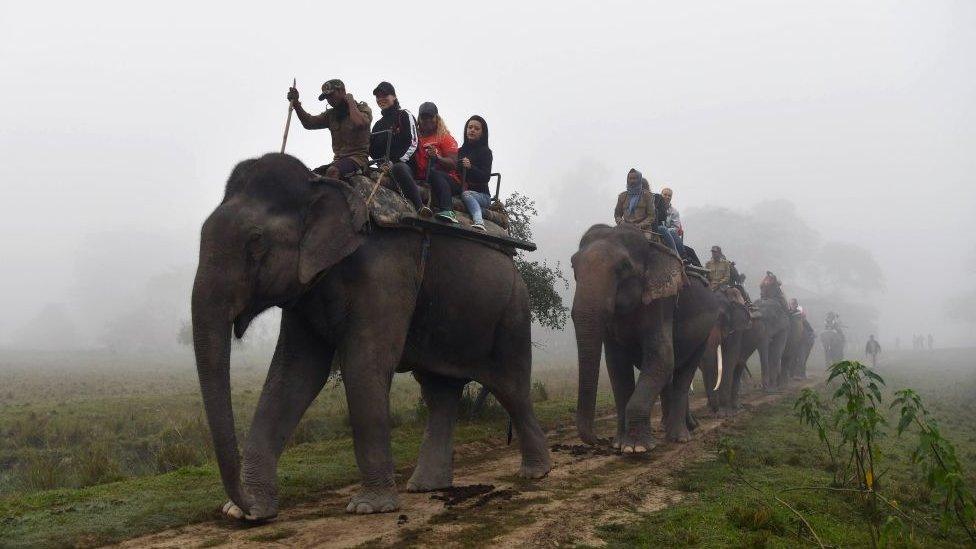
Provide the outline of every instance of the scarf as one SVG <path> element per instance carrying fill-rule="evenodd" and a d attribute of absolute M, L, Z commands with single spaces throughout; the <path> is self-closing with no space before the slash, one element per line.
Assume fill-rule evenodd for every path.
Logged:
<path fill-rule="evenodd" d="M 627 193 L 629 198 L 627 211 L 629 215 L 633 214 L 641 196 L 642 186 L 642 173 L 635 169 L 631 169 L 631 172 L 635 172 L 637 176 L 634 182 L 627 181 Z"/>

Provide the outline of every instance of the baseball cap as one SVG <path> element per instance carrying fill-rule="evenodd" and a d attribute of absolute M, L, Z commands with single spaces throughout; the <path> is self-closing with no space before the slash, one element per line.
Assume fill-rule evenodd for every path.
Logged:
<path fill-rule="evenodd" d="M 437 116 L 438 112 L 437 106 L 431 102 L 425 102 L 420 105 L 418 112 L 418 117 L 431 116 Z"/>
<path fill-rule="evenodd" d="M 345 90 L 345 85 L 341 80 L 337 79 L 331 79 L 322 84 L 322 92 L 319 96 L 319 101 L 325 100 L 328 95 L 338 90 Z"/>
<path fill-rule="evenodd" d="M 372 92 L 374 96 L 379 96 L 396 95 L 395 88 L 390 82 L 382 81 L 376 86 Z"/>

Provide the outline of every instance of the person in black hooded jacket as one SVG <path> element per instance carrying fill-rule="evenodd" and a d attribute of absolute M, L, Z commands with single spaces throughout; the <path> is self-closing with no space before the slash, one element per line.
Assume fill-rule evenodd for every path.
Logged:
<path fill-rule="evenodd" d="M 402 194 L 410 200 L 419 212 L 423 206 L 419 188 L 412 176 L 412 165 L 418 145 L 418 137 L 415 117 L 408 111 L 402 109 L 396 97 L 393 85 L 383 81 L 372 91 L 381 110 L 381 117 L 374 125 L 370 136 L 369 153 L 373 159 L 386 159 L 391 163 L 390 168 L 391 176 L 398 186 Z"/>
<path fill-rule="evenodd" d="M 461 173 L 463 190 L 461 198 L 473 220 L 473 229 L 484 231 L 482 209 L 488 207 L 491 199 L 488 183 L 490 179 L 493 157 L 492 152 L 488 144 L 488 128 L 484 119 L 480 116 L 474 115 L 465 123 L 464 141 L 458 152 L 458 167 Z"/>

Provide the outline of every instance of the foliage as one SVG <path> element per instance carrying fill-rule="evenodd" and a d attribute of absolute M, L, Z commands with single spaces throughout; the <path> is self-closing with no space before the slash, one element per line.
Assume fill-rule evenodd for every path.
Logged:
<path fill-rule="evenodd" d="M 516 267 L 528 287 L 531 315 L 533 321 L 547 328 L 559 330 L 564 327 L 568 317 L 568 310 L 556 288 L 557 284 L 561 282 L 565 290 L 569 287 L 567 279 L 563 275 L 560 265 L 551 266 L 545 261 L 540 262 L 526 260 L 521 250 L 514 259 Z M 509 232 L 513 237 L 528 241 L 532 240 L 531 220 L 538 215 L 533 199 L 514 191 L 504 202 L 509 218 Z"/>
<path fill-rule="evenodd" d="M 841 434 L 841 444 L 850 446 L 850 460 L 843 474 L 853 465 L 855 476 L 860 487 L 873 494 L 877 478 L 876 462 L 880 456 L 877 441 L 884 436 L 881 427 L 887 422 L 879 410 L 882 400 L 880 389 L 884 384 L 883 379 L 864 365 L 856 361 L 843 361 L 833 365 L 829 370 L 828 383 L 836 379 L 840 380 L 840 385 L 833 394 L 832 401 L 842 401 L 842 406 L 837 409 L 833 418 L 833 427 Z"/>
<path fill-rule="evenodd" d="M 899 436 L 913 426 L 917 431 L 917 444 L 912 454 L 912 462 L 923 466 L 927 486 L 942 494 L 942 505 L 941 524 L 944 531 L 948 529 L 953 521 L 957 522 L 966 532 L 970 539 L 976 542 L 976 499 L 965 483 L 965 477 L 954 445 L 942 436 L 938 424 L 932 419 L 922 403 L 920 396 L 913 389 L 903 389 L 896 392 L 891 408 L 900 407 L 897 431 Z"/>
<path fill-rule="evenodd" d="M 835 484 L 837 481 L 838 464 L 833 446 L 830 441 L 828 419 L 823 414 L 829 409 L 821 400 L 817 392 L 809 388 L 804 388 L 794 405 L 794 413 L 802 423 L 816 430 L 819 440 L 826 445 L 832 469 L 835 473 Z"/>

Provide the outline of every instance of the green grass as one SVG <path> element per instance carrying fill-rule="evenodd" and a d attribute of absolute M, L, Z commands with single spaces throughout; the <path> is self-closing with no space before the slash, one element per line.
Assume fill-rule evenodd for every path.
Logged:
<path fill-rule="evenodd" d="M 793 398 L 762 408 L 746 421 L 737 424 L 724 441 L 735 449 L 734 460 L 747 481 L 761 490 L 762 495 L 739 480 L 724 461 L 718 459 L 689 466 L 674 479 L 674 488 L 698 494 L 679 505 L 650 514 L 635 513 L 632 521 L 601 526 L 598 535 L 612 547 L 700 546 L 705 547 L 793 547 L 812 543 L 796 515 L 770 497 L 774 493 L 800 511 L 826 545 L 850 547 L 870 546 L 865 507 L 845 493 L 817 489 L 831 484 L 828 457 L 813 431 L 802 427 L 792 413 Z M 906 353 L 884 363 L 878 369 L 891 391 L 904 387 L 915 387 L 939 419 L 946 436 L 955 443 L 972 487 L 976 482 L 976 431 L 971 420 L 975 411 L 976 375 L 967 351 L 946 351 L 938 353 Z M 933 526 L 933 530 L 920 527 L 898 540 L 906 546 L 969 546 L 968 538 L 956 527 L 943 537 L 938 530 L 938 514 L 933 495 L 923 485 L 918 469 L 908 460 L 914 440 L 895 438 L 893 434 L 881 441 L 888 473 L 878 481 L 881 492 L 896 499 L 900 508 Z"/>
<path fill-rule="evenodd" d="M 94 546 L 214 518 L 226 498 L 213 462 L 209 432 L 204 421 L 195 371 L 170 359 L 134 368 L 118 357 L 93 355 L 86 357 L 56 357 L 52 362 L 74 360 L 75 368 L 35 362 L 11 368 L 8 357 L 0 357 L 0 418 L 0 466 L 0 546 Z M 342 387 L 327 387 L 305 415 L 278 467 L 282 507 L 319 499 L 325 492 L 358 481 Z M 419 389 L 410 376 L 397 375 L 390 399 L 395 428 L 391 444 L 402 481 L 415 461 L 423 429 L 424 409 L 418 405 Z M 536 413 L 546 429 L 571 422 L 575 405 L 575 371 L 542 370 L 535 377 L 545 385 L 536 389 Z M 260 392 L 265 366 L 236 365 L 231 369 L 237 425 L 242 438 Z M 507 420 L 495 403 L 481 420 L 460 422 L 455 438 L 456 444 L 492 439 L 503 446 Z M 609 398 L 604 392 L 599 405 L 609 409 Z"/>

